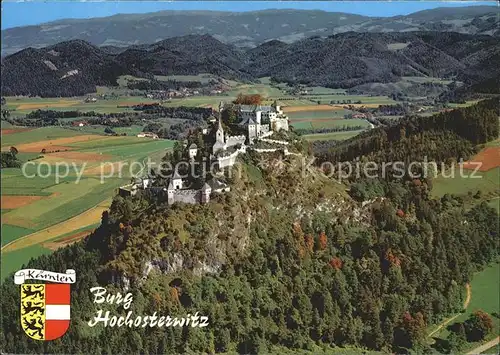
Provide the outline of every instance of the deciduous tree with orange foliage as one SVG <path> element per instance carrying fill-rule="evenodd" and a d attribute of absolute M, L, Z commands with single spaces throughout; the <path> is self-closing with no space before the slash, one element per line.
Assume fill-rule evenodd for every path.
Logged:
<path fill-rule="evenodd" d="M 391 249 L 388 249 L 385 255 L 385 259 L 389 262 L 391 266 L 399 266 L 401 265 L 401 261 L 399 257 L 395 256 Z"/>
<path fill-rule="evenodd" d="M 408 312 L 406 312 L 403 317 L 403 327 L 407 332 L 413 347 L 417 344 L 421 344 L 425 338 L 426 323 L 423 316 L 421 312 L 417 312 L 414 317 Z"/>
<path fill-rule="evenodd" d="M 297 221 L 293 225 L 293 232 L 294 238 L 296 242 L 297 248 L 297 250 L 301 259 L 305 256 L 306 252 L 306 246 L 304 234 L 300 225 Z"/>
<path fill-rule="evenodd" d="M 237 97 L 233 102 L 234 104 L 251 105 L 260 105 L 262 102 L 262 96 L 258 94 L 248 95 L 244 95 L 240 93 Z"/>
<path fill-rule="evenodd" d="M 178 291 L 176 287 L 171 287 L 170 290 L 170 295 L 171 299 L 175 304 L 179 304 L 179 296 Z"/>
<path fill-rule="evenodd" d="M 325 250 L 327 247 L 327 243 L 328 239 L 324 231 L 320 233 L 318 241 L 318 250 Z"/>
<path fill-rule="evenodd" d="M 482 310 L 478 310 L 473 313 L 465 323 L 467 338 L 470 341 L 478 341 L 484 339 L 493 329 L 493 322 L 491 316 Z"/>
<path fill-rule="evenodd" d="M 343 264 L 342 260 L 340 258 L 336 257 L 335 257 L 330 260 L 329 265 L 333 268 L 337 270 L 340 270 L 342 268 Z"/>
<path fill-rule="evenodd" d="M 314 239 L 312 235 L 309 234 L 305 236 L 305 243 L 308 250 L 312 253 L 314 249 Z"/>

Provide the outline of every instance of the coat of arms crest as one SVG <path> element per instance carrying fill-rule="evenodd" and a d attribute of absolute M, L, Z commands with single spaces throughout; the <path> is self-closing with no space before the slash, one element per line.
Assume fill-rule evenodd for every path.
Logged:
<path fill-rule="evenodd" d="M 70 321 L 70 284 L 75 282 L 76 274 L 74 270 L 68 269 L 65 274 L 35 269 L 24 269 L 17 272 L 14 277 L 15 283 L 21 285 L 20 319 L 22 328 L 27 335 L 33 339 L 38 340 L 53 340 L 58 338 L 65 334 L 69 327 Z M 43 280 L 47 283 L 25 283 L 26 279 Z"/>

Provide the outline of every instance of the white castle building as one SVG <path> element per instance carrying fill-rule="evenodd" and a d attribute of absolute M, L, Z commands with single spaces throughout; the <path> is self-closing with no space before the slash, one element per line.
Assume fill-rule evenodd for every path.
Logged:
<path fill-rule="evenodd" d="M 244 127 L 247 133 L 247 136 L 242 135 L 238 136 L 230 136 L 224 133 L 221 121 L 221 114 L 224 104 L 222 101 L 219 106 L 218 125 L 215 134 L 215 142 L 212 148 L 212 159 L 217 161 L 220 168 L 228 167 L 234 164 L 239 153 L 245 153 L 247 148 L 244 142 L 248 140 L 248 144 L 253 145 L 257 139 L 262 139 L 270 135 L 275 131 L 285 130 L 289 130 L 288 118 L 276 103 L 276 100 L 273 105 L 269 106 L 251 105 L 240 105 L 238 109 L 238 116 L 240 120 L 239 126 Z"/>
<path fill-rule="evenodd" d="M 210 202 L 211 193 L 224 193 L 230 191 L 230 186 L 224 182 L 216 178 L 213 178 L 204 184 L 200 189 L 194 189 L 186 187 L 186 183 L 176 170 L 175 170 L 170 178 L 169 184 L 166 190 L 167 192 L 167 203 L 171 205 L 176 202 L 181 202 L 191 204 L 199 204 L 197 203 L 205 204 Z"/>
<path fill-rule="evenodd" d="M 240 105 L 238 113 L 241 120 L 240 125 L 246 127 L 249 141 L 252 144 L 256 138 L 257 139 L 270 134 L 269 132 L 284 130 L 289 131 L 289 125 L 288 118 L 277 104 L 276 100 L 272 105 L 268 106 L 254 105 Z"/>
<path fill-rule="evenodd" d="M 176 202 L 182 202 L 192 204 L 202 203 L 203 204 L 209 202 L 212 189 L 210 185 L 206 183 L 204 185 L 201 189 L 192 189 L 186 188 L 185 183 L 182 178 L 178 172 L 176 168 L 170 179 L 169 184 L 167 188 L 167 203 L 171 205 Z"/>
<path fill-rule="evenodd" d="M 220 152 L 228 150 L 228 149 L 237 145 L 242 145 L 243 147 L 247 138 L 243 135 L 237 136 L 233 136 L 225 135 L 222 125 L 221 120 L 220 114 L 219 113 L 218 126 L 215 135 L 215 142 L 212 148 L 212 151 L 214 155 Z"/>

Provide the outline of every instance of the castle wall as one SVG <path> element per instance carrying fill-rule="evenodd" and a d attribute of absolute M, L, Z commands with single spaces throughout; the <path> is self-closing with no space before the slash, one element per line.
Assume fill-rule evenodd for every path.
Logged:
<path fill-rule="evenodd" d="M 224 148 L 225 144 L 221 142 L 216 142 L 213 146 L 213 153 L 215 154 L 217 151 L 225 149 Z"/>
<path fill-rule="evenodd" d="M 272 135 L 274 131 L 270 130 L 269 125 L 265 125 L 267 126 L 262 126 L 266 128 L 262 131 L 264 131 L 261 135 L 260 137 L 261 139 Z"/>
<path fill-rule="evenodd" d="M 261 138 L 264 134 L 267 134 L 270 130 L 269 124 L 264 124 L 266 125 L 261 125 L 260 134 Z"/>
<path fill-rule="evenodd" d="M 247 138 L 243 135 L 239 135 L 241 136 L 227 136 L 226 139 L 226 143 L 227 147 L 231 147 L 240 144 L 244 144 L 246 139 Z"/>
<path fill-rule="evenodd" d="M 201 192 L 198 190 L 173 190 L 175 191 L 169 193 L 169 199 L 168 204 L 172 204 L 176 202 L 181 202 L 191 204 L 195 204 L 200 203 L 201 199 Z"/>
<path fill-rule="evenodd" d="M 236 159 L 239 153 L 239 151 L 237 151 L 225 157 L 219 157 L 218 160 L 219 167 L 220 169 L 234 165 L 236 161 Z"/>
<path fill-rule="evenodd" d="M 278 144 L 287 145 L 289 144 L 289 142 L 277 140 L 262 138 L 261 137 L 261 141 L 267 142 L 270 143 L 274 143 Z"/>
<path fill-rule="evenodd" d="M 282 129 L 286 131 L 290 130 L 289 129 L 288 125 L 288 121 L 286 118 L 282 118 L 280 119 L 276 119 L 271 121 L 271 125 L 275 131 L 278 131 Z"/>
<path fill-rule="evenodd" d="M 230 167 L 236 163 L 237 156 L 241 153 L 245 153 L 246 152 L 246 148 L 247 147 L 243 146 L 242 147 L 229 155 L 224 157 L 219 157 L 217 158 L 219 166 L 221 169 L 226 167 Z"/>
<path fill-rule="evenodd" d="M 275 152 L 277 151 L 282 149 L 277 148 L 261 149 L 257 148 L 253 148 L 253 150 L 259 153 L 274 152 Z"/>

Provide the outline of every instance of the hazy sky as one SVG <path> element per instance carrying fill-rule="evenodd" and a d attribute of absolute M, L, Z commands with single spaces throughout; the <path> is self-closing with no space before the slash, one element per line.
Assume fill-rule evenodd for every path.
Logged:
<path fill-rule="evenodd" d="M 2 29 L 19 26 L 32 25 L 65 18 L 81 18 L 102 17 L 120 13 L 141 13 L 165 10 L 191 10 L 246 11 L 278 8 L 311 9 L 318 9 L 333 12 L 344 12 L 372 16 L 391 16 L 408 14 L 417 11 L 439 7 L 449 7 L 479 5 L 495 5 L 495 1 L 484 1 L 480 2 L 470 1 L 392 1 L 387 2 L 377 1 L 356 2 L 352 1 L 327 2 L 323 1 L 303 1 L 299 2 L 291 1 L 183 1 L 159 2 L 161 1 L 89 2 L 36 1 L 20 2 L 5 0 L 2 3 Z"/>

